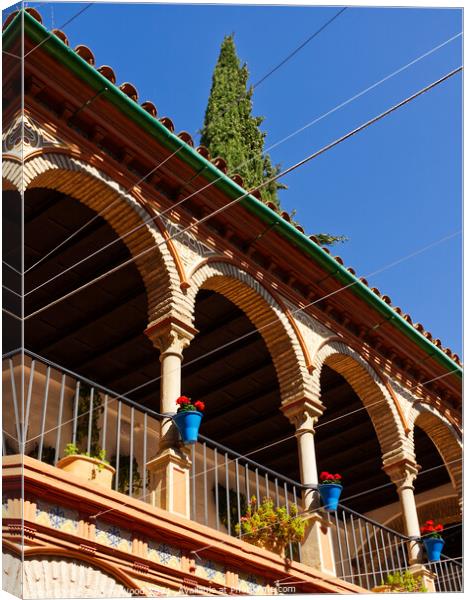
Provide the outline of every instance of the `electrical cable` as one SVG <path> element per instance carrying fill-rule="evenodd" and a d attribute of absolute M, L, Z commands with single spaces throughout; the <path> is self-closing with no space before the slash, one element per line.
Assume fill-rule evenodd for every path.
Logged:
<path fill-rule="evenodd" d="M 248 195 L 285 176 L 316 158 L 389 115 L 410 102 L 444 82 L 458 73 L 462 71 L 463 67 L 461 66 L 435 81 L 376 116 L 299 161 L 286 169 L 263 182 L 252 190 L 245 193 L 179 231 L 155 246 L 148 248 L 106 272 L 38 309 L 27 315 L 23 320 L 27 320 L 35 316 L 69 298 L 133 262 L 142 256 L 153 251 L 162 244 L 164 244 L 232 207 Z"/>
<path fill-rule="evenodd" d="M 347 7 L 342 9 L 332 18 L 297 48 L 279 64 L 252 86 L 252 90 L 257 87 L 277 70 L 320 33 L 340 15 Z M 25 273 L 34 268 L 59 248 L 75 236 L 97 218 L 106 212 L 113 205 L 121 199 L 117 199 L 102 211 L 98 213 L 76 231 L 70 235 L 57 246 L 50 251 L 26 270 Z M 137 185 L 141 183 L 169 160 L 180 152 L 185 147 L 181 145 L 178 149 L 157 165 L 143 177 L 123 193 L 128 193 Z M 249 94 L 249 89 L 235 101 L 238 102 L 245 96 Z M 242 164 L 235 167 L 238 169 L 252 161 L 254 159 L 250 159 Z M 212 185 L 222 177 L 209 184 Z M 271 148 L 267 148 L 264 152 L 268 152 Z M 229 105 L 225 110 L 230 109 Z M 173 206 L 171 210 L 175 207 Z"/>
<path fill-rule="evenodd" d="M 397 260 L 374 272 L 375 274 L 378 272 L 382 272 L 389 268 L 405 261 L 422 252 L 427 249 L 431 248 L 439 242 L 435 242 L 417 251 L 400 259 Z M 125 400 L 129 400 L 134 403 L 130 398 L 126 398 L 128 394 L 140 389 L 146 385 L 154 382 L 160 379 L 161 375 L 157 378 L 155 378 L 141 385 L 131 389 L 124 393 L 115 395 L 111 402 L 117 401 L 121 399 L 125 401 Z M 211 351 L 210 351 L 188 363 L 183 363 L 182 368 L 199 360 L 206 356 L 210 356 L 213 352 L 224 348 L 230 345 L 236 341 L 239 341 L 245 338 L 247 334 L 242 335 L 244 336 L 240 336 L 234 340 L 223 345 Z M 325 299 L 331 295 L 330 293 L 318 299 L 303 307 L 295 309 L 292 313 L 293 316 L 299 312 L 303 312 L 307 307 L 313 304 Z M 434 378 L 427 382 L 428 383 L 432 382 L 436 380 L 441 379 L 449 375 L 458 370 L 459 369 L 455 369 L 455 370 Z M 351 284 L 346 285 L 348 286 L 344 286 L 335 292 L 336 293 L 343 290 L 348 288 Z M 264 328 L 277 322 L 275 321 L 271 321 L 263 326 Z M 69 423 L 73 421 L 73 419 L 68 420 L 60 425 L 62 426 Z M 51 431 L 53 431 L 58 427 L 55 427 L 47 431 L 43 434 L 45 435 Z M 156 416 L 161 417 L 166 416 L 153 411 Z M 80 417 L 84 416 L 90 412 L 88 411 L 79 415 Z M 415 386 L 415 387 L 419 387 L 425 385 L 425 382 L 422 383 Z M 250 336 L 258 330 L 253 330 L 252 332 L 248 332 Z M 145 406 L 141 406 L 141 410 L 147 410 Z M 358 409 L 354 412 L 356 412 L 363 409 Z M 33 440 L 29 439 L 26 443 Z M 446 237 L 442 239 L 447 239 L 448 235 Z M 377 353 L 382 356 L 378 351 Z M 324 423 L 324 425 L 328 423 Z M 315 426 L 317 427 L 321 425 Z"/>
<path fill-rule="evenodd" d="M 292 138 L 370 91 L 428 56 L 462 35 L 460 32 L 413 60 L 329 110 L 325 113 L 309 122 L 272 145 L 265 150 L 267 152 L 279 146 Z M 52 281 L 89 259 L 143 227 L 152 224 L 156 218 L 162 217 L 193 197 L 212 186 L 222 179 L 225 175 L 222 175 L 161 212 L 154 217 L 146 218 L 140 223 L 118 238 L 110 242 L 34 288 L 25 294 L 27 296 Z M 109 205 L 95 215 L 77 230 L 68 236 L 64 240 L 49 251 L 26 270 L 25 274 L 34 268 L 98 218 L 104 214 L 122 198 L 118 198 Z M 178 153 L 183 147 L 182 145 L 178 150 L 169 155 L 165 160 L 157 165 L 148 173 L 126 190 L 124 194 L 130 193 L 133 187 L 141 183 L 158 169 L 167 161 Z M 252 162 L 252 158 L 237 166 L 230 171 L 229 175 L 234 175 L 240 167 Z"/>

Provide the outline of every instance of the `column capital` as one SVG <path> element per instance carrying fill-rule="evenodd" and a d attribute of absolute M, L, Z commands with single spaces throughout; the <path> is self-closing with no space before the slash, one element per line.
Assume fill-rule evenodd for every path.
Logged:
<path fill-rule="evenodd" d="M 397 462 L 383 466 L 383 470 L 387 473 L 391 480 L 396 486 L 398 490 L 409 488 L 413 490 L 413 483 L 415 480 L 421 467 L 415 461 L 408 459 L 402 459 Z"/>
<path fill-rule="evenodd" d="M 314 434 L 314 426 L 319 418 L 323 413 L 324 407 L 319 400 L 315 401 L 315 402 L 309 399 L 302 399 L 296 401 L 281 405 L 281 409 L 283 413 L 295 427 L 297 433 L 301 434 L 308 431 Z"/>
<path fill-rule="evenodd" d="M 198 330 L 184 322 L 172 316 L 168 316 L 150 324 L 144 332 L 152 342 L 155 347 L 160 350 L 161 355 L 174 354 L 182 357 L 183 350 L 189 345 L 191 341 L 198 332 Z"/>

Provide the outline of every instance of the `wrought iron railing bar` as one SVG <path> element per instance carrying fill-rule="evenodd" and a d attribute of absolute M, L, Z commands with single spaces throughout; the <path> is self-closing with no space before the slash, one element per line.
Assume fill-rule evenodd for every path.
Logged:
<path fill-rule="evenodd" d="M 408 556 L 407 545 L 404 540 L 401 540 L 400 545 L 402 555 L 403 563 L 402 561 L 403 568 L 407 568 L 408 564 Z"/>
<path fill-rule="evenodd" d="M 76 444 L 77 427 L 78 417 L 79 396 L 80 390 L 80 380 L 76 380 L 76 386 L 75 391 L 73 411 L 72 432 L 72 444 Z"/>
<path fill-rule="evenodd" d="M 351 535 L 353 541 L 354 549 L 355 562 L 357 567 L 357 570 L 360 572 L 358 556 L 358 548 L 357 544 L 355 528 L 354 517 L 351 513 L 349 516 L 350 521 Z M 359 585 L 362 586 L 362 582 L 361 575 L 359 575 Z"/>
<path fill-rule="evenodd" d="M 208 492 L 207 469 L 207 445 L 204 441 L 203 448 L 203 465 L 204 473 L 203 477 L 204 487 L 204 521 L 205 525 L 208 525 Z"/>
<path fill-rule="evenodd" d="M 443 575 L 443 570 L 444 564 L 439 564 L 438 567 L 441 574 L 441 577 L 438 578 L 442 581 L 441 582 L 443 587 L 443 591 L 446 592 L 451 591 L 449 590 L 448 589 L 448 583 Z"/>
<path fill-rule="evenodd" d="M 377 582 L 375 574 L 375 566 L 373 558 L 373 553 L 371 549 L 371 541 L 368 527 L 369 523 L 365 520 L 363 519 L 365 522 L 365 529 L 367 540 L 369 552 L 371 568 L 372 568 L 373 585 L 376 586 Z"/>
<path fill-rule="evenodd" d="M 260 491 L 259 475 L 259 471 L 258 467 L 255 468 L 256 484 L 256 500 L 259 501 Z"/>
<path fill-rule="evenodd" d="M 451 572 L 451 581 L 454 583 L 456 583 L 456 578 L 453 565 L 451 562 L 446 564 L 448 564 L 448 567 Z M 456 589 L 451 590 L 454 591 L 456 591 Z M 457 586 L 453 586 L 454 588 Z"/>
<path fill-rule="evenodd" d="M 130 424 L 130 429 L 129 452 L 129 490 L 128 494 L 131 498 L 133 494 L 133 465 L 134 443 L 134 421 L 135 417 L 134 412 L 134 407 L 131 407 Z"/>
<path fill-rule="evenodd" d="M 23 439 L 26 443 L 27 438 L 27 434 L 29 426 L 29 419 L 31 400 L 32 396 L 32 392 L 34 377 L 36 361 L 33 359 L 31 363 L 30 377 L 28 387 L 26 410 L 24 422 L 24 432 Z"/>
<path fill-rule="evenodd" d="M 446 561 L 450 561 L 457 565 L 461 567 L 464 565 L 456 559 L 450 557 L 442 553 L 441 555 L 441 559 L 444 559 L 440 562 Z"/>
<path fill-rule="evenodd" d="M 340 528 L 339 524 L 338 513 L 335 509 L 334 513 L 337 542 L 339 551 L 340 562 L 341 576 L 343 577 L 345 576 L 344 563 L 343 555 L 342 550 L 342 546 L 340 538 Z"/>
<path fill-rule="evenodd" d="M 276 477 L 287 482 L 291 485 L 295 485 L 299 487 L 304 487 L 308 489 L 316 489 L 316 486 L 312 486 L 304 485 L 281 474 L 241 454 L 232 449 L 225 446 L 199 433 L 198 440 L 208 442 L 210 447 L 216 448 L 224 453 L 228 453 L 233 456 L 232 461 L 239 459 L 248 462 L 251 466 L 251 468 L 258 468 L 265 472 L 269 473 L 274 478 Z"/>
<path fill-rule="evenodd" d="M 191 487 L 192 509 L 192 517 L 195 522 L 197 519 L 196 493 L 196 458 L 195 445 L 191 445 L 191 458 L 192 462 L 191 471 Z"/>
<path fill-rule="evenodd" d="M 23 352 L 25 353 L 24 349 L 21 347 L 19 347 L 15 349 L 2 354 L 2 360 L 5 360 L 17 355 Z"/>
<path fill-rule="evenodd" d="M 216 526 L 216 530 L 220 530 L 219 506 L 219 501 L 218 478 L 218 452 L 216 448 L 214 450 L 214 469 L 215 501 Z"/>
<path fill-rule="evenodd" d="M 118 490 L 119 484 L 119 478 L 120 456 L 120 432 L 121 424 L 122 404 L 119 400 L 118 402 L 116 430 L 116 463 L 115 470 L 116 468 L 115 475 L 115 490 L 119 491 Z"/>
<path fill-rule="evenodd" d="M 228 534 L 231 535 L 231 518 L 229 492 L 229 474 L 228 459 L 228 455 L 225 451 L 225 475 L 226 493 L 226 497 L 227 519 L 227 524 Z"/>
<path fill-rule="evenodd" d="M 353 568 L 351 560 L 350 546 L 348 536 L 348 531 L 345 511 L 343 511 L 342 514 L 342 518 L 344 530 L 344 538 L 348 561 L 349 564 L 350 574 L 353 581 Z"/>
<path fill-rule="evenodd" d="M 289 500 L 288 495 L 288 491 L 287 484 L 285 481 L 283 485 L 284 491 L 284 495 L 286 511 L 289 516 L 290 513 Z M 293 546 L 292 542 L 289 542 L 289 546 L 290 558 L 293 558 Z"/>
<path fill-rule="evenodd" d="M 169 415 L 160 413 L 148 407 L 142 405 L 137 402 L 132 400 L 123 394 L 120 394 L 84 376 L 58 364 L 30 350 L 24 350 L 25 354 L 42 362 L 46 365 L 58 370 L 68 375 L 74 379 L 78 379 L 83 383 L 95 388 L 99 391 L 109 394 L 114 401 L 121 401 L 125 404 L 132 406 L 141 411 L 146 412 L 157 419 L 168 418 Z"/>
<path fill-rule="evenodd" d="M 249 466 L 247 462 L 245 465 L 245 475 L 246 501 L 249 502 L 250 498 L 250 477 Z"/>
<path fill-rule="evenodd" d="M 386 568 L 386 572 L 389 573 L 390 571 L 386 549 L 387 549 L 386 543 L 384 539 L 383 531 L 382 529 L 378 530 L 380 531 L 381 541 L 383 549 L 384 563 Z M 390 548 L 391 554 L 392 552 L 392 546 L 391 544 Z"/>
<path fill-rule="evenodd" d="M 463 587 L 462 570 L 462 566 L 460 569 L 456 569 L 457 576 L 458 580 L 458 589 L 459 591 L 463 591 Z"/>
<path fill-rule="evenodd" d="M 363 520 L 374 526 L 390 532 L 391 533 L 407 541 L 409 538 L 403 534 L 400 533 L 368 517 L 357 512 L 352 509 L 341 504 L 339 504 L 338 507 L 347 512 L 356 515 L 354 516 Z M 308 486 L 313 490 L 314 486 Z"/>
<path fill-rule="evenodd" d="M 43 406 L 42 405 L 41 427 L 38 448 L 38 460 L 41 461 L 44 442 L 44 433 L 46 420 L 48 400 L 49 389 L 50 379 L 50 372 L 51 368 L 48 366 L 46 370 L 46 379 L 44 391 Z"/>
<path fill-rule="evenodd" d="M 91 453 L 92 427 L 93 423 L 94 394 L 94 387 L 91 387 L 89 400 L 88 421 L 88 427 L 87 452 L 89 456 Z"/>
<path fill-rule="evenodd" d="M 381 555 L 379 547 L 378 538 L 376 531 L 376 526 L 374 526 L 373 529 L 373 537 L 376 550 L 378 565 L 381 574 L 381 578 L 383 575 L 383 568 L 381 559 Z"/>
<path fill-rule="evenodd" d="M 59 405 L 57 425 L 56 444 L 55 450 L 54 465 L 56 465 L 59 459 L 62 427 L 62 420 L 64 399 L 65 385 L 65 381 L 66 377 L 65 372 L 62 376 L 60 393 L 59 400 Z"/>
<path fill-rule="evenodd" d="M 147 413 L 144 413 L 143 420 L 143 498 L 146 498 L 147 474 Z"/>
<path fill-rule="evenodd" d="M 298 505 L 298 503 L 296 491 L 296 486 L 293 486 L 293 495 L 294 503 L 297 507 Z M 301 563 L 301 543 L 299 543 L 297 544 L 298 554 L 298 558 Z"/>
<path fill-rule="evenodd" d="M 357 518 L 358 526 L 360 535 L 361 551 L 362 557 L 362 561 L 364 560 L 366 548 L 365 543 L 363 536 L 362 523 L 360 518 Z M 368 589 L 369 585 L 369 580 L 367 575 L 365 575 L 367 584 L 366 586 Z M 360 561 L 359 563 L 359 570 L 361 573 L 362 569 L 360 567 Z M 366 570 L 366 560 L 363 564 Z"/>
<path fill-rule="evenodd" d="M 239 530 L 239 537 L 241 538 L 242 534 L 241 527 L 241 510 L 240 493 L 239 470 L 239 462 L 237 458 L 235 461 L 235 472 L 236 486 L 237 506 L 237 510 Z"/>
<path fill-rule="evenodd" d="M 104 452 L 105 459 L 107 456 L 107 451 L 106 447 L 107 437 L 107 428 L 108 406 L 108 394 L 105 394 L 104 399 L 103 418 L 102 431 L 102 435 L 101 446 Z"/>
<path fill-rule="evenodd" d="M 265 474 L 266 490 L 266 497 L 270 497 L 270 494 L 269 479 L 267 471 Z M 260 497 L 259 499 L 258 497 L 257 502 L 260 503 L 261 501 Z"/>
<path fill-rule="evenodd" d="M 21 426 L 20 423 L 19 412 L 17 403 L 16 382 L 15 384 L 13 361 L 9 358 L 10 376 L 12 392 L 12 396 L 14 411 L 16 428 L 19 453 L 22 453 Z"/>
<path fill-rule="evenodd" d="M 394 548 L 392 548 L 392 544 L 393 545 L 390 538 L 390 533 L 386 531 L 387 539 L 388 546 L 391 547 L 390 558 L 392 566 L 392 570 L 395 571 L 396 569 L 394 557 Z M 396 548 L 397 550 L 397 545 Z"/>

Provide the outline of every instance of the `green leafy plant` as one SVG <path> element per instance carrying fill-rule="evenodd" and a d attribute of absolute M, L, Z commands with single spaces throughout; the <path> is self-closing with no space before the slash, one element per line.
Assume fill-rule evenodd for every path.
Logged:
<path fill-rule="evenodd" d="M 393 572 L 388 574 L 385 581 L 382 581 L 382 585 L 390 586 L 393 591 L 404 592 L 428 592 L 427 588 L 423 585 L 423 580 L 421 576 L 414 576 L 409 570 L 404 572 Z"/>
<path fill-rule="evenodd" d="M 240 520 L 240 516 L 246 513 L 248 507 L 246 495 L 240 493 L 239 497 L 240 503 L 240 509 L 241 515 L 238 512 L 238 500 L 236 491 L 232 489 L 229 489 L 229 494 L 228 498 L 229 502 L 229 512 L 230 528 L 231 532 L 235 532 Z M 218 512 L 220 521 L 228 530 L 227 489 L 219 483 L 218 488 Z M 213 490 L 214 498 L 216 491 L 214 486 Z"/>
<path fill-rule="evenodd" d="M 235 529 L 237 533 L 242 535 L 243 539 L 256 545 L 265 546 L 274 544 L 283 549 L 287 544 L 302 541 L 305 531 L 306 521 L 299 516 L 297 505 L 291 504 L 288 506 L 275 507 L 273 500 L 269 498 L 265 498 L 260 505 L 254 495 L 250 501 L 245 516 L 241 517 L 240 522 Z"/>

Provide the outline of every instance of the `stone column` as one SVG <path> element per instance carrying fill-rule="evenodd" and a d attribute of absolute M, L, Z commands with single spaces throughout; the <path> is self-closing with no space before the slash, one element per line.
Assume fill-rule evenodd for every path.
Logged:
<path fill-rule="evenodd" d="M 419 466 L 415 463 L 407 460 L 403 460 L 391 466 L 385 466 L 384 469 L 389 476 L 391 480 L 396 486 L 400 501 L 404 525 L 405 535 L 416 540 L 410 542 L 408 547 L 410 564 L 421 564 L 423 560 L 421 544 L 417 541 L 420 537 L 420 528 L 416 504 L 414 494 L 414 488 L 413 483 L 418 474 Z"/>
<path fill-rule="evenodd" d="M 326 513 L 320 510 L 319 494 L 315 489 L 305 489 L 303 495 L 303 512 L 307 513 L 306 517 L 307 523 L 304 540 L 302 544 L 302 562 L 321 571 L 332 575 L 336 575 L 334 555 L 331 532 L 332 525 Z M 285 415 L 295 427 L 298 447 L 301 482 L 304 485 L 318 486 L 318 478 L 314 437 L 314 426 L 323 411 L 323 405 L 318 401 L 314 403 L 308 399 L 285 405 L 281 408 Z"/>
<path fill-rule="evenodd" d="M 150 474 L 150 487 L 151 503 L 155 506 L 185 517 L 190 518 L 190 492 L 189 477 L 191 464 L 187 450 L 180 442 L 177 428 L 170 417 L 161 419 L 160 430 L 160 440 L 157 454 L 146 464 Z M 176 400 L 181 394 L 181 371 L 184 348 L 188 346 L 197 331 L 188 325 L 173 318 L 167 318 L 149 327 L 145 333 L 160 351 L 161 373 L 160 398 L 160 412 L 164 415 L 172 415 L 176 413 Z"/>
<path fill-rule="evenodd" d="M 434 581 L 437 576 L 424 566 L 423 545 L 419 542 L 421 535 L 417 509 L 415 500 L 413 484 L 421 467 L 413 461 L 404 459 L 397 463 L 383 467 L 385 471 L 396 486 L 400 500 L 405 533 L 408 537 L 412 538 L 408 545 L 408 551 L 410 568 L 409 569 L 415 577 L 422 577 L 422 581 L 429 592 L 435 592 L 435 588 Z"/>

